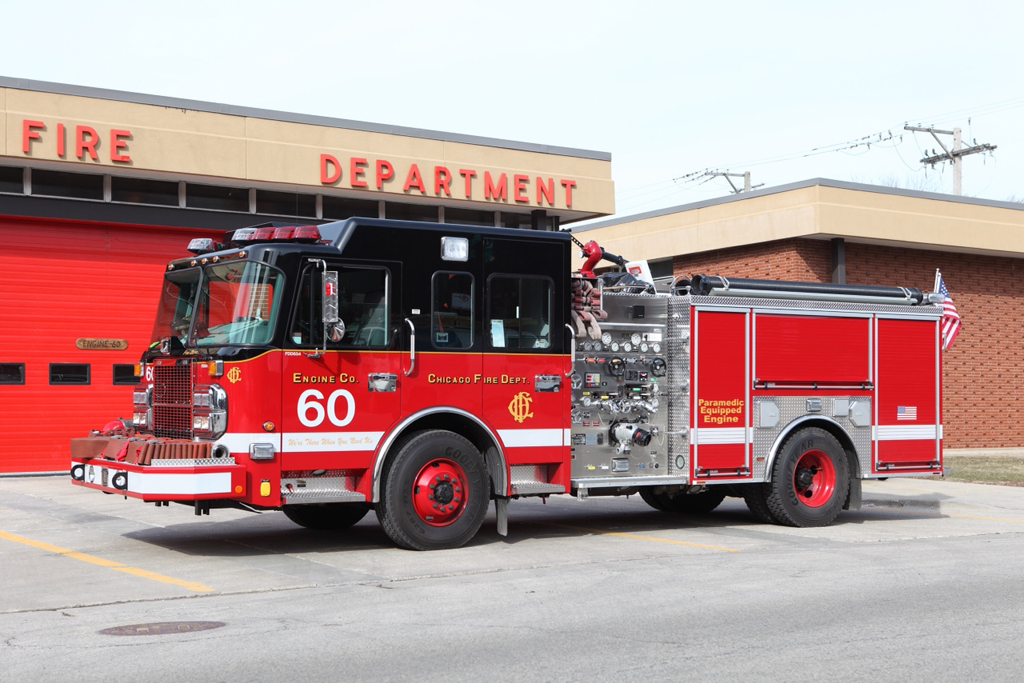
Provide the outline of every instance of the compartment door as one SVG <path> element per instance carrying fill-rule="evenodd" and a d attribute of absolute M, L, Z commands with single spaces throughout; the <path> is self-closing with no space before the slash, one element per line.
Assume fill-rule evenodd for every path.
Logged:
<path fill-rule="evenodd" d="M 692 405 L 692 475 L 695 480 L 747 478 L 751 476 L 748 430 L 749 425 L 750 355 L 749 342 L 749 313 L 744 311 L 732 312 L 698 310 L 694 312 L 694 340 L 692 357 L 694 389 Z"/>
<path fill-rule="evenodd" d="M 939 386 L 940 360 L 938 321 L 877 319 L 877 344 L 878 352 L 876 406 L 876 432 L 877 444 L 875 464 L 876 470 L 899 469 L 933 469 L 941 465 L 941 423 Z"/>

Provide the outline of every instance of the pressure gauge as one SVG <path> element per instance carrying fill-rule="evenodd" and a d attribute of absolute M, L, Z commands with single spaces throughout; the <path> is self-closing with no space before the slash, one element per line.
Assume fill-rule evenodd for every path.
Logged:
<path fill-rule="evenodd" d="M 612 340 L 612 335 L 608 332 L 604 332 L 601 337 L 601 342 L 606 345 L 611 344 Z"/>
<path fill-rule="evenodd" d="M 630 335 L 630 340 L 634 346 L 638 345 L 641 341 L 641 337 L 640 333 L 635 332 Z"/>
<path fill-rule="evenodd" d="M 641 342 L 639 348 L 642 353 L 644 353 L 648 352 L 649 348 L 649 346 L 647 342 Z"/>
<path fill-rule="evenodd" d="M 596 351 L 600 351 L 602 350 L 602 346 L 601 342 L 597 341 L 593 342 L 593 350 Z"/>
<path fill-rule="evenodd" d="M 610 350 L 613 352 L 618 352 L 620 347 L 619 346 L 618 342 L 611 342 L 610 346 Z"/>
<path fill-rule="evenodd" d="M 587 341 L 582 344 L 582 350 L 588 352 L 592 350 L 592 343 L 589 341 Z"/>
<path fill-rule="evenodd" d="M 627 353 L 631 352 L 633 348 L 633 345 L 629 342 L 625 342 L 622 346 L 622 350 Z"/>
<path fill-rule="evenodd" d="M 654 353 L 661 353 L 661 344 L 657 342 L 656 342 L 654 343 L 653 343 L 651 348 Z"/>

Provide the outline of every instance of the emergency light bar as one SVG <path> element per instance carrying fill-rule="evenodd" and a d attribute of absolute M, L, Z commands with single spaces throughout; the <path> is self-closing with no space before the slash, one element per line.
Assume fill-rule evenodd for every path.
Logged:
<path fill-rule="evenodd" d="M 250 227 L 237 229 L 225 234 L 225 246 L 239 246 L 256 242 L 292 242 L 312 244 L 320 243 L 322 239 L 317 226 L 287 226 L 270 223 Z"/>

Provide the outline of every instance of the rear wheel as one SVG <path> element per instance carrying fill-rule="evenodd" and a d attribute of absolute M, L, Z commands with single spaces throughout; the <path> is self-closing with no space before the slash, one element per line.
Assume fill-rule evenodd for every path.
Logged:
<path fill-rule="evenodd" d="M 803 527 L 826 526 L 838 516 L 849 493 L 850 481 L 849 467 L 844 449 L 832 434 L 820 428 L 806 428 L 795 433 L 783 444 L 773 466 L 772 481 L 767 488 L 767 504 L 774 518 L 780 523 L 791 526 Z"/>
<path fill-rule="evenodd" d="M 289 505 L 282 509 L 287 518 L 302 527 L 319 530 L 340 530 L 348 528 L 360 521 L 369 512 L 370 506 L 364 503 L 333 503 L 327 504 Z"/>
<path fill-rule="evenodd" d="M 385 466 L 380 501 L 376 508 L 377 515 L 386 533 L 400 547 L 417 550 L 430 550 L 460 547 L 472 539 L 480 527 L 486 514 L 489 497 L 489 485 L 482 457 L 473 444 L 463 437 L 449 431 L 427 431 L 414 436 L 401 446 L 394 458 Z"/>
<path fill-rule="evenodd" d="M 726 496 L 725 490 L 719 487 L 710 488 L 698 493 L 688 493 L 684 490 L 672 494 L 665 492 L 655 492 L 653 488 L 646 487 L 639 490 L 641 498 L 652 507 L 661 511 L 679 514 L 698 514 L 709 513 L 719 506 Z"/>
<path fill-rule="evenodd" d="M 771 484 L 751 484 L 744 487 L 743 498 L 749 510 L 759 522 L 774 524 L 778 522 L 773 515 L 768 505 L 765 487 Z"/>

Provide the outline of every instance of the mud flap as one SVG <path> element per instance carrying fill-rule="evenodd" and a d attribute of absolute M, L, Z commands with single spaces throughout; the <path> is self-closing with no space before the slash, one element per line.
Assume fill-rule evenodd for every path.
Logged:
<path fill-rule="evenodd" d="M 850 481 L 850 487 L 849 494 L 845 503 L 843 509 L 856 511 L 861 509 L 862 501 L 862 480 L 853 476 Z"/>
<path fill-rule="evenodd" d="M 508 533 L 508 510 L 509 498 L 495 498 L 495 506 L 497 521 L 497 531 L 499 535 L 505 537 Z"/>

